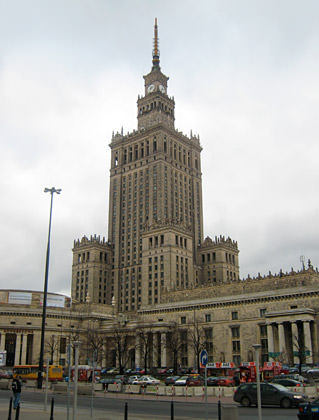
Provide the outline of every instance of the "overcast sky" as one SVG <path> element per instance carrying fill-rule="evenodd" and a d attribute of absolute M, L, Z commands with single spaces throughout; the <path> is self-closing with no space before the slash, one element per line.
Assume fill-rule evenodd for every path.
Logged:
<path fill-rule="evenodd" d="M 239 242 L 241 277 L 300 268 L 300 255 L 310 259 L 315 267 L 319 265 L 318 143 L 319 1 L 313 0 L 172 0 L 54 0 L 0 0 L 0 195 L 1 199 L 0 214 L 1 255 L 0 288 L 43 290 L 50 201 L 50 195 L 43 192 L 45 187 L 62 188 L 62 194 L 54 195 L 49 286 L 49 291 L 70 294 L 73 240 L 96 233 L 107 238 L 110 143 L 112 131 L 120 131 L 122 126 L 125 133 L 137 128 L 137 96 L 143 93 L 143 77 L 151 68 L 154 17 L 158 17 L 162 73 L 170 77 L 168 92 L 176 101 L 176 128 L 189 136 L 190 130 L 199 135 L 203 149 L 202 156 L 204 227 L 205 236 L 226 235 Z"/>

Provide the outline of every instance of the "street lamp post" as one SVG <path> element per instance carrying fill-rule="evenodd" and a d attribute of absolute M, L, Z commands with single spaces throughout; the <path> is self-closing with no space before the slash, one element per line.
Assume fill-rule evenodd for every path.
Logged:
<path fill-rule="evenodd" d="M 255 351 L 256 368 L 257 386 L 257 398 L 258 416 L 258 420 L 262 420 L 261 405 L 261 399 L 260 380 L 259 361 L 259 351 L 261 347 L 261 345 L 259 344 L 254 344 L 253 347 Z"/>
<path fill-rule="evenodd" d="M 43 376 L 43 367 L 44 347 L 45 327 L 46 315 L 47 297 L 48 279 L 49 267 L 50 245 L 51 223 L 52 217 L 53 193 L 61 194 L 61 189 L 57 189 L 53 186 L 51 189 L 47 188 L 44 189 L 44 192 L 50 192 L 51 196 L 50 211 L 49 222 L 48 237 L 46 257 L 45 274 L 43 301 L 42 324 L 41 331 L 41 343 L 40 348 L 39 367 L 37 381 L 37 388 L 42 390 Z"/>

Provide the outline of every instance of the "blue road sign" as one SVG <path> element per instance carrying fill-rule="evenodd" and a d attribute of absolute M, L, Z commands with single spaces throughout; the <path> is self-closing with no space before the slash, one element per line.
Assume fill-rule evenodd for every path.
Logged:
<path fill-rule="evenodd" d="M 202 350 L 200 356 L 200 362 L 203 366 L 207 366 L 206 365 L 208 361 L 208 355 L 206 350 Z"/>

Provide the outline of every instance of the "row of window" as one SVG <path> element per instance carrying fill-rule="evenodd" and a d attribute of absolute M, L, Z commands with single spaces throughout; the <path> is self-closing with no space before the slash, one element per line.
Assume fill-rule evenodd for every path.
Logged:
<path fill-rule="evenodd" d="M 232 311 L 231 314 L 231 320 L 237 320 L 239 319 L 238 312 L 239 311 Z M 210 313 L 206 313 L 205 316 L 205 322 L 211 322 L 212 320 L 212 314 Z M 260 317 L 264 317 L 265 315 L 266 309 L 260 309 Z M 186 320 L 187 320 L 186 316 L 182 316 L 181 319 L 181 324 L 186 324 Z M 264 326 L 265 330 L 261 330 L 261 334 L 267 335 L 267 331 L 266 326 Z M 239 327 L 235 327 L 231 330 L 237 331 L 238 328 L 238 334 L 239 332 Z M 190 321 L 193 322 L 193 320 Z"/>
<path fill-rule="evenodd" d="M 155 153 L 158 151 L 158 144 L 156 136 L 154 136 L 153 141 L 148 140 L 139 142 L 138 144 L 135 144 L 124 149 L 123 154 L 123 164 L 131 163 L 138 160 Z M 183 148 L 182 146 L 174 142 L 167 142 L 166 137 L 164 137 L 162 151 L 167 154 L 173 159 L 181 163 L 190 168 L 192 167 L 192 152 Z M 119 150 L 115 150 L 113 156 L 113 164 L 115 168 L 120 164 L 120 154 Z M 199 156 L 196 154 L 194 161 L 195 169 L 199 170 Z"/>
<path fill-rule="evenodd" d="M 208 253 L 203 253 L 202 256 L 202 263 L 209 263 L 213 262 L 213 264 L 216 260 L 216 252 L 210 252 Z M 235 265 L 235 256 L 236 255 L 225 252 L 225 260 L 227 263 Z"/>

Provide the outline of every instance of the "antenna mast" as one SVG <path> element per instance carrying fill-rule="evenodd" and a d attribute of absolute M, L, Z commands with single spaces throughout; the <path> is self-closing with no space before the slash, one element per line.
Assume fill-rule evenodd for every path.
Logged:
<path fill-rule="evenodd" d="M 159 56 L 159 50 L 158 45 L 159 47 L 158 31 L 157 18 L 155 18 L 154 33 L 154 39 L 153 58 L 152 62 L 154 67 L 159 67 L 159 61 L 160 63 Z"/>

